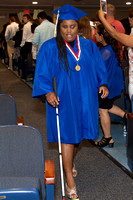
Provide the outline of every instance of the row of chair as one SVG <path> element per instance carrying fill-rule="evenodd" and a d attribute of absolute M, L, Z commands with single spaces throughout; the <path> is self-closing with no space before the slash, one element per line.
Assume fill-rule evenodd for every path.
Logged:
<path fill-rule="evenodd" d="M 33 60 L 32 55 L 32 53 L 28 53 L 27 57 L 27 61 L 22 61 L 22 60 L 21 58 L 15 59 L 13 59 L 13 69 L 14 71 L 16 66 L 18 71 L 18 76 L 21 76 L 21 70 L 23 71 L 22 75 L 23 77 L 21 78 L 23 78 L 27 81 L 29 80 L 28 77 L 29 74 L 32 75 L 32 80 L 34 79 L 34 75 L 36 62 L 37 61 Z"/>
<path fill-rule="evenodd" d="M 28 126 L 22 125 L 24 123 L 20 123 L 16 126 L 18 117 L 17 116 L 17 112 L 16 103 L 13 97 L 9 95 L 0 94 L 0 142 L 1 140 L 0 149 L 0 199 L 15 200 L 54 200 L 54 194 L 55 172 L 53 160 L 44 160 L 43 148 L 43 144 L 41 135 L 37 129 Z"/>

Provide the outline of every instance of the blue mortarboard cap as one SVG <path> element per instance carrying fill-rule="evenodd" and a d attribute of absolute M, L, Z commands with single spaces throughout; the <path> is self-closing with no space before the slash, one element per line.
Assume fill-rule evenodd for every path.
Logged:
<path fill-rule="evenodd" d="M 68 4 L 65 5 L 59 8 L 52 12 L 57 15 L 59 10 L 59 20 L 74 20 L 79 21 L 79 19 L 83 17 L 88 15 L 88 14 L 84 12 L 79 9 L 76 9 L 78 8 L 72 6 Z"/>

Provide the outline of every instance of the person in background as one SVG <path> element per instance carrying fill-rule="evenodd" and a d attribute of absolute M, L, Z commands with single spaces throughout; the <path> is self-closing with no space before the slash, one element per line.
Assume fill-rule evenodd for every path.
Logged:
<path fill-rule="evenodd" d="M 47 20 L 47 14 L 43 11 L 39 13 L 37 17 L 38 17 L 38 18 L 40 25 L 35 28 L 37 29 L 35 29 L 33 37 L 32 42 L 33 45 L 37 45 L 38 46 L 38 50 L 44 42 L 54 37 L 54 33 L 55 25 Z"/>
<path fill-rule="evenodd" d="M 29 14 L 25 14 L 24 16 L 23 14 L 23 23 L 24 21 L 23 31 L 22 40 L 20 45 L 21 49 L 22 63 L 22 74 L 21 78 L 26 79 L 27 77 L 27 65 L 28 65 L 27 61 L 27 57 L 30 52 L 31 54 L 32 47 L 32 43 L 33 33 L 31 31 L 31 27 L 32 23 L 31 20 L 31 16 Z"/>
<path fill-rule="evenodd" d="M 107 73 L 108 77 L 107 81 L 108 85 L 109 93 L 108 98 L 102 99 L 99 94 L 99 111 L 101 124 L 104 135 L 101 141 L 95 143 L 97 146 L 102 147 L 109 145 L 109 147 L 113 147 L 114 143 L 113 139 L 111 136 L 111 122 L 109 114 L 109 112 L 117 115 L 126 120 L 126 115 L 125 111 L 124 111 L 117 106 L 113 104 L 114 100 L 120 95 L 121 95 L 121 92 L 124 87 L 123 83 L 123 77 L 121 68 L 120 63 L 120 51 L 119 46 L 117 41 L 111 37 L 102 24 L 99 24 L 96 29 L 96 41 L 102 44 L 100 51 L 107 69 Z"/>
<path fill-rule="evenodd" d="M 88 16 L 84 16 L 86 17 L 82 17 L 79 21 L 79 35 L 87 39 L 92 39 L 92 32 L 89 19 Z"/>
<path fill-rule="evenodd" d="M 12 57 L 14 52 L 14 41 L 12 39 L 18 30 L 19 27 L 17 26 L 19 26 L 18 23 L 15 22 L 15 17 L 11 16 L 13 17 L 10 17 L 10 23 L 6 28 L 5 35 L 5 39 L 7 43 L 7 50 L 9 58 L 9 69 L 13 69 Z"/>
<path fill-rule="evenodd" d="M 107 72 L 101 55 L 95 43 L 91 40 L 78 36 L 78 22 L 81 17 L 87 16 L 86 13 L 68 4 L 54 11 L 53 12 L 57 15 L 59 10 L 59 20 L 57 24 L 57 36 L 47 41 L 41 46 L 38 54 L 33 87 L 33 97 L 36 98 L 46 99 L 47 121 L 47 132 L 48 142 L 58 142 L 55 103 L 59 106 L 59 112 L 60 130 L 63 164 L 66 177 L 66 194 L 71 199 L 78 199 L 77 191 L 74 179 L 75 174 L 73 174 L 74 158 L 75 152 L 79 143 L 84 139 L 93 139 L 97 138 L 98 128 L 98 120 L 99 116 L 98 111 L 98 92 L 102 93 L 101 98 L 106 98 L 108 94 L 108 90 L 106 86 L 107 82 Z M 57 88 L 58 100 L 54 93 L 52 79 L 55 76 L 57 83 Z"/>
<path fill-rule="evenodd" d="M 133 49 L 132 51 L 133 47 L 133 35 L 129 35 L 117 32 L 116 29 L 115 29 L 109 24 L 105 18 L 105 15 L 102 10 L 102 7 L 100 7 L 100 9 L 98 13 L 99 13 L 99 17 L 101 21 L 105 28 L 111 36 L 117 40 L 122 43 L 126 46 L 130 47 L 130 50 L 128 51 L 129 61 L 129 93 L 130 99 L 133 94 L 133 88 L 132 90 L 133 86 Z M 130 23 L 131 27 L 133 24 L 133 18 L 131 18 Z"/>
<path fill-rule="evenodd" d="M 33 64 L 35 67 L 36 61 L 38 50 L 38 45 L 33 45 L 32 43 L 32 54 Z M 34 34 L 36 28 L 39 24 L 39 22 L 37 18 L 36 20 L 34 20 L 31 26 L 31 32 Z"/>
<path fill-rule="evenodd" d="M 23 29 L 23 25 L 21 22 L 19 25 L 19 30 L 18 30 L 13 38 L 14 42 L 15 42 L 14 47 L 15 47 L 13 56 L 13 60 L 16 60 L 18 65 L 18 75 L 20 76 L 21 63 L 21 59 L 20 50 L 21 49 L 20 45 L 22 40 Z"/>
<path fill-rule="evenodd" d="M 115 6 L 111 4 L 107 4 L 107 11 L 106 18 L 109 23 L 119 32 L 121 33 L 125 33 L 125 30 L 121 22 L 120 21 L 115 19 L 115 15 L 116 11 Z"/>
<path fill-rule="evenodd" d="M 4 62 L 7 66 L 8 64 L 8 59 L 9 61 L 8 56 L 7 47 L 7 43 L 5 39 L 5 34 L 6 28 L 9 24 L 8 21 L 7 23 L 3 25 L 3 29 L 1 33 L 1 37 L 2 45 L 4 52 Z"/>
<path fill-rule="evenodd" d="M 133 48 L 129 47 L 128 50 L 129 65 L 129 87 L 128 88 L 130 100 L 132 98 L 133 94 Z M 130 35 L 132 35 L 133 37 L 133 11 L 131 16 L 130 14 L 130 23 L 131 31 Z"/>
<path fill-rule="evenodd" d="M 107 11 L 106 18 L 109 23 L 119 32 L 121 33 L 125 33 L 125 30 L 121 22 L 120 21 L 115 19 L 115 15 L 116 11 L 115 6 L 111 4 L 107 4 Z M 123 47 L 122 43 L 119 43 L 120 47 L 121 52 L 120 50 L 121 56 L 121 62 L 123 59 Z"/>

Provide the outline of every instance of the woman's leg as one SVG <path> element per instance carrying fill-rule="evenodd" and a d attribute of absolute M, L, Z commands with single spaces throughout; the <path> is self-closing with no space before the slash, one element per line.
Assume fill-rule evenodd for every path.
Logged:
<path fill-rule="evenodd" d="M 104 136 L 99 142 L 95 142 L 95 145 L 100 147 L 104 147 L 108 145 L 110 146 L 108 147 L 113 147 L 114 142 L 112 137 L 111 136 L 111 124 L 110 117 L 108 111 L 108 109 L 104 109 L 100 108 L 99 110 L 101 125 L 103 130 Z"/>
<path fill-rule="evenodd" d="M 108 110 L 109 112 L 119 116 L 122 118 L 124 117 L 125 111 L 122 110 L 122 109 L 115 105 L 113 105 L 111 109 Z"/>
<path fill-rule="evenodd" d="M 67 184 L 70 189 L 74 188 L 75 184 L 72 174 L 73 161 L 74 151 L 74 145 L 72 144 L 66 144 L 62 143 L 61 145 L 62 149 L 62 153 L 63 163 L 64 169 L 65 171 Z"/>
<path fill-rule="evenodd" d="M 73 162 L 73 166 L 72 171 L 73 177 L 76 177 L 77 175 L 77 171 L 74 160 L 75 156 L 76 156 L 79 145 L 80 144 L 75 144 L 74 147 L 74 151 Z"/>
<path fill-rule="evenodd" d="M 110 117 L 108 111 L 108 109 L 100 109 L 102 108 L 99 109 L 100 119 L 101 125 L 104 133 L 104 137 L 107 138 L 111 137 L 111 126 Z"/>
<path fill-rule="evenodd" d="M 74 144 L 66 144 L 62 143 L 61 145 L 62 151 L 63 164 L 66 177 L 66 181 L 69 188 L 72 189 L 75 187 L 75 184 L 72 172 L 73 163 L 74 151 Z M 74 193 L 72 196 L 73 198 L 76 197 L 77 197 Z"/>

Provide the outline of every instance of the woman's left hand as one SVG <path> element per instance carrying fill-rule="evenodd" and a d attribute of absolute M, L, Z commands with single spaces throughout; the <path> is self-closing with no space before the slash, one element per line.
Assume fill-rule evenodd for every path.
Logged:
<path fill-rule="evenodd" d="M 106 98 L 108 96 L 109 92 L 108 88 L 104 86 L 101 86 L 99 89 L 99 93 L 102 93 L 101 98 Z"/>

